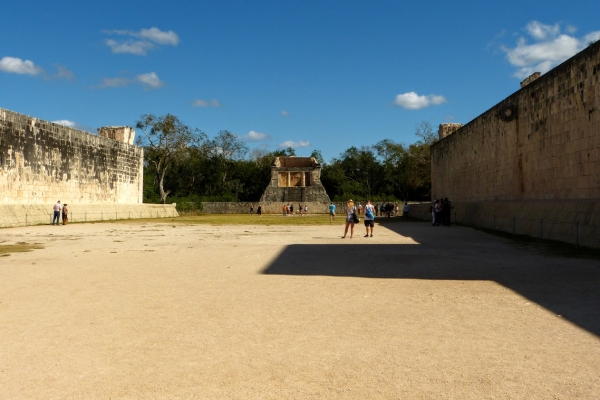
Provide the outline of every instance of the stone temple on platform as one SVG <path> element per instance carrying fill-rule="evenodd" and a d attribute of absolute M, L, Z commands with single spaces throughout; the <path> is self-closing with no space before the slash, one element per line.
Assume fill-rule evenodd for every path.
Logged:
<path fill-rule="evenodd" d="M 261 203 L 272 203 L 276 202 L 289 203 L 329 203 L 330 201 L 325 189 L 320 180 L 321 166 L 314 157 L 276 157 L 271 167 L 271 181 L 260 199 Z"/>

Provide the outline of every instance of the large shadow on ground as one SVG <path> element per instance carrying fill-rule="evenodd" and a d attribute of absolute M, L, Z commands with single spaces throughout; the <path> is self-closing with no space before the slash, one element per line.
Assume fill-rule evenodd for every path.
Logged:
<path fill-rule="evenodd" d="M 459 280 L 481 280 L 494 281 L 516 292 L 595 335 L 600 336 L 600 261 L 589 259 L 576 259 L 546 255 L 534 250 L 519 247 L 504 239 L 465 227 L 431 227 L 429 223 L 402 222 L 384 224 L 385 227 L 400 235 L 414 239 L 418 244 L 372 244 L 360 234 L 353 239 L 339 239 L 341 244 L 305 245 L 289 245 L 263 273 L 268 274 L 396 279 Z"/>

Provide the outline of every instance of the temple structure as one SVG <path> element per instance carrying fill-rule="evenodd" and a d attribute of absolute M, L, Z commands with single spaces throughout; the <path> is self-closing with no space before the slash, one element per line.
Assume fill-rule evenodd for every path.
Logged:
<path fill-rule="evenodd" d="M 276 157 L 271 167 L 271 181 L 262 196 L 260 202 L 265 203 L 281 202 L 286 203 L 329 203 L 330 200 L 320 180 L 321 166 L 314 157 L 291 157 Z"/>

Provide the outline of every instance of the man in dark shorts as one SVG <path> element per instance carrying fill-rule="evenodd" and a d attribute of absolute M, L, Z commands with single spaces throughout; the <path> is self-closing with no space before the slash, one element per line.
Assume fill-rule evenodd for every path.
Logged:
<path fill-rule="evenodd" d="M 364 222 L 366 229 L 366 233 L 365 237 L 369 237 L 369 227 L 370 229 L 370 237 L 374 236 L 373 235 L 374 219 L 375 217 L 374 212 L 374 206 L 372 205 L 370 200 L 367 200 L 367 203 L 364 209 Z"/>

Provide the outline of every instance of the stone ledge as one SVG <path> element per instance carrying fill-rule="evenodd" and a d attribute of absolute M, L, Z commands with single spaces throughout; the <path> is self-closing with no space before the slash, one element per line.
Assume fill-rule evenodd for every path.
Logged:
<path fill-rule="evenodd" d="M 179 217 L 174 204 L 68 204 L 69 216 L 69 222 L 74 223 L 110 220 L 153 218 L 158 218 Z M 4 205 L 0 204 L 0 228 L 36 225 L 50 224 L 53 216 L 53 204 L 16 204 Z"/>

